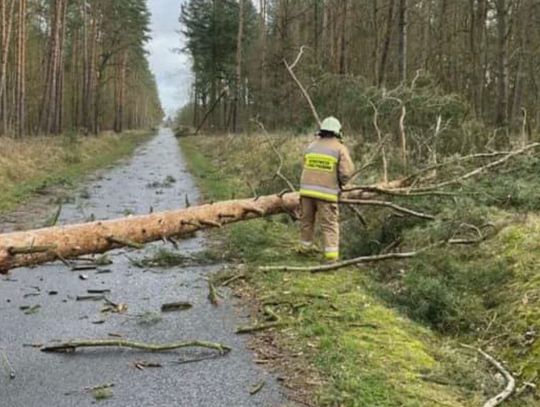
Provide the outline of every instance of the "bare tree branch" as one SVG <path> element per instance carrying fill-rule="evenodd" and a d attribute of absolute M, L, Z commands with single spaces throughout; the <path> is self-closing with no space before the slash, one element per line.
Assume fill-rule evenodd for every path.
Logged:
<path fill-rule="evenodd" d="M 369 104 L 370 104 L 374 111 L 373 120 L 373 124 L 376 131 L 379 143 L 382 145 L 381 150 L 382 154 L 383 166 L 383 180 L 385 184 L 388 182 L 388 167 L 386 155 L 386 151 L 384 147 L 383 139 L 381 130 L 378 123 L 378 119 L 379 113 L 378 109 L 372 101 L 368 100 Z"/>
<path fill-rule="evenodd" d="M 391 202 L 375 200 L 349 199 L 342 199 L 338 202 L 345 204 L 354 205 L 373 206 L 386 207 L 390 208 L 398 212 L 421 218 L 423 219 L 434 220 L 435 216 L 410 209 L 400 206 Z"/>
<path fill-rule="evenodd" d="M 279 151 L 274 145 L 265 127 L 259 120 L 255 119 L 251 119 L 251 121 L 257 124 L 261 129 L 264 135 L 271 147 L 274 152 L 278 157 L 280 162 L 279 161 L 279 166 L 276 171 L 276 175 L 282 179 L 286 183 L 289 188 L 291 192 L 295 192 L 296 190 L 292 183 L 283 175 L 281 171 L 283 167 L 284 162 L 283 157 Z"/>
<path fill-rule="evenodd" d="M 98 339 L 96 340 L 72 340 L 42 347 L 40 350 L 44 352 L 70 352 L 74 351 L 78 348 L 85 347 L 114 347 L 129 348 L 154 352 L 160 352 L 189 347 L 198 347 L 218 350 L 221 353 L 228 353 L 232 348 L 221 344 L 202 341 L 197 341 L 179 342 L 163 344 L 151 344 L 121 339 Z"/>
<path fill-rule="evenodd" d="M 270 266 L 260 267 L 260 271 L 273 271 L 296 272 L 310 272 L 314 273 L 319 272 L 325 272 L 332 271 L 346 267 L 359 264 L 375 262 L 394 259 L 405 259 L 418 256 L 421 253 L 433 248 L 435 246 L 429 246 L 429 247 L 415 251 L 400 253 L 391 253 L 368 256 L 363 256 L 340 262 L 323 265 L 313 266 L 308 267 L 302 266 Z"/>
<path fill-rule="evenodd" d="M 293 64 L 289 65 L 287 61 L 284 58 L 283 62 L 289 73 L 300 89 L 309 105 L 313 115 L 316 121 L 319 126 L 321 125 L 321 120 L 319 115 L 308 93 L 305 88 L 297 77 L 293 70 L 293 69 L 298 63 L 301 57 L 303 52 L 304 46 L 302 46 L 298 55 Z"/>
<path fill-rule="evenodd" d="M 426 191 L 443 188 L 447 186 L 459 183 L 475 176 L 490 169 L 503 164 L 512 158 L 516 156 L 524 153 L 530 150 L 540 147 L 540 143 L 534 143 L 526 146 L 520 149 L 511 152 L 501 158 L 467 173 L 459 177 L 433 185 L 422 187 L 417 188 L 413 191 L 419 192 L 420 191 Z"/>
<path fill-rule="evenodd" d="M 290 69 L 294 69 L 300 60 L 303 54 L 305 48 L 308 48 L 304 45 L 302 45 L 298 54 L 294 62 L 290 65 Z"/>

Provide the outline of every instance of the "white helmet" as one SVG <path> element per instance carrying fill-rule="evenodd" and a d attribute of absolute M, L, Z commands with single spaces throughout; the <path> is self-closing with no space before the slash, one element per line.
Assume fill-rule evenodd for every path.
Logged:
<path fill-rule="evenodd" d="M 321 131 L 334 133 L 336 137 L 341 137 L 342 130 L 342 126 L 338 119 L 332 116 L 331 116 L 324 119 L 321 125 L 320 130 Z"/>

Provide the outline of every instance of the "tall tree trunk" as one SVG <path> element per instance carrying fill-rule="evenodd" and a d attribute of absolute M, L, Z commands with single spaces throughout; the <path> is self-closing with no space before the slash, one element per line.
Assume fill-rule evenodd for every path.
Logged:
<path fill-rule="evenodd" d="M 41 106 L 40 121 L 40 128 L 42 133 L 51 133 L 55 134 L 59 132 L 59 114 L 61 114 L 61 108 L 59 108 L 59 104 L 61 97 L 61 92 L 59 88 L 59 81 L 63 81 L 63 74 L 60 73 L 63 69 L 62 59 L 63 45 L 62 46 L 64 33 L 63 28 L 65 16 L 65 0 L 55 0 L 51 18 L 48 64 L 47 65 L 46 84 Z"/>
<path fill-rule="evenodd" d="M 61 2 L 60 19 L 61 17 L 60 23 L 58 47 L 57 53 L 58 52 L 56 68 L 56 72 L 57 78 L 56 82 L 55 99 L 56 103 L 54 123 L 52 131 L 55 134 L 61 134 L 63 130 L 64 100 L 64 79 L 65 75 L 64 66 L 65 42 L 66 32 L 67 2 L 66 0 Z"/>
<path fill-rule="evenodd" d="M 11 40 L 14 13 L 16 0 L 12 0 L 8 4 L 8 0 L 2 0 L 1 3 L 2 11 L 1 9 L 2 17 L 2 46 L 0 58 L 0 98 L 6 89 L 7 65 Z"/>
<path fill-rule="evenodd" d="M 15 116 L 16 132 L 17 137 L 21 138 L 25 134 L 26 128 L 26 18 L 27 0 L 19 0 L 19 7 L 18 14 L 19 16 L 17 58 L 16 101 L 16 112 Z"/>
<path fill-rule="evenodd" d="M 84 81 L 84 91 L 82 111 L 83 111 L 83 120 L 86 131 L 95 133 L 97 131 L 94 127 L 93 112 L 94 100 L 96 92 L 96 66 L 98 42 L 98 35 L 99 35 L 97 23 L 98 16 L 96 11 L 94 10 L 90 17 L 85 9 L 85 20 L 91 19 L 91 23 L 89 37 L 88 34 L 88 28 L 86 28 L 84 51 L 85 56 Z"/>
<path fill-rule="evenodd" d="M 267 42 L 267 29 L 266 25 L 267 15 L 267 0 L 259 0 L 260 16 L 260 28 L 259 26 L 260 34 L 261 47 L 260 68 L 260 90 L 262 94 L 265 91 L 266 87 L 266 76 Z"/>
<path fill-rule="evenodd" d="M 517 52 L 517 64 L 514 81 L 512 103 L 510 111 L 509 123 L 516 128 L 519 125 L 518 120 L 518 114 L 522 108 L 523 90 L 525 84 L 526 78 L 524 64 L 525 56 L 530 40 L 527 32 L 530 28 L 531 15 L 529 2 L 527 0 L 523 0 L 520 4 L 520 9 L 516 11 L 519 19 L 517 32 L 518 36 L 517 43 L 518 41 L 519 48 Z"/>
<path fill-rule="evenodd" d="M 388 10 L 386 25 L 386 29 L 380 63 L 379 62 L 378 79 L 378 86 L 380 87 L 385 84 L 386 76 L 386 68 L 389 50 L 392 33 L 394 14 L 395 0 L 390 0 Z"/>
<path fill-rule="evenodd" d="M 125 88 L 127 65 L 127 49 L 119 55 L 118 60 L 115 78 L 115 115 L 114 130 L 117 134 L 123 132 L 124 114 L 125 92 Z"/>
<path fill-rule="evenodd" d="M 487 4 L 486 0 L 470 0 L 470 11 L 471 25 L 470 34 L 471 70 L 471 96 L 477 117 L 481 117 L 483 113 L 482 110 L 482 95 L 485 82 L 485 78 L 482 67 L 481 53 L 484 46 L 484 32 L 486 24 L 487 10 Z"/>
<path fill-rule="evenodd" d="M 425 70 L 428 70 L 428 63 L 430 55 L 431 41 L 431 36 L 432 32 L 431 28 L 432 10 L 432 0 L 424 0 L 422 4 L 422 8 L 424 12 L 422 36 L 422 42 L 421 59 L 422 63 L 421 67 Z"/>
<path fill-rule="evenodd" d="M 408 43 L 407 39 L 408 23 L 408 7 L 407 0 L 400 0 L 399 11 L 399 71 L 400 83 L 405 84 L 407 79 L 407 51 Z"/>
<path fill-rule="evenodd" d="M 379 0 L 372 0 L 372 11 L 373 33 L 374 37 L 372 55 L 372 61 L 371 65 L 373 68 L 372 74 L 374 79 L 374 83 L 379 84 L 378 75 L 378 64 L 380 51 L 379 36 L 379 24 L 378 20 L 379 8 Z"/>
<path fill-rule="evenodd" d="M 232 123 L 232 131 L 236 133 L 238 124 L 238 117 L 243 100 L 242 93 L 242 65 L 244 25 L 244 0 L 239 0 L 239 20 L 237 38 L 236 61 L 235 95 L 234 100 Z"/>
<path fill-rule="evenodd" d="M 348 0 L 342 0 L 341 2 L 342 6 L 342 10 L 340 43 L 339 73 L 342 75 L 346 73 L 347 68 L 346 64 L 347 40 L 347 26 L 348 4 Z"/>
<path fill-rule="evenodd" d="M 508 122 L 508 94 L 507 49 L 507 40 L 508 36 L 507 27 L 507 22 L 508 12 L 506 0 L 497 0 L 496 3 L 497 27 L 497 97 L 496 120 L 496 124 L 499 126 L 506 126 Z"/>
<path fill-rule="evenodd" d="M 1 108 L 2 130 L 2 134 L 6 134 L 8 132 L 9 118 L 7 90 L 7 66 L 11 42 L 11 38 L 15 6 L 16 0 L 11 0 L 9 3 L 8 0 L 2 0 L 0 3 L 0 10 L 2 22 L 0 60 L 0 100 Z"/>

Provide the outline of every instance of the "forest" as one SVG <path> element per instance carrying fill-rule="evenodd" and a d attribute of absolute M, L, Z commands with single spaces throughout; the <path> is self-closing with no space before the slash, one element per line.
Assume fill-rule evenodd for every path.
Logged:
<path fill-rule="evenodd" d="M 68 131 L 85 134 L 96 134 L 101 131 L 112 130 L 119 133 L 126 129 L 137 129 L 158 125 L 163 116 L 154 77 L 149 67 L 144 46 L 148 40 L 150 15 L 145 0 L 1 0 L 0 8 L 0 134 L 21 138 L 28 135 L 57 135 Z"/>
<path fill-rule="evenodd" d="M 270 129 L 292 128 L 302 131 L 313 126 L 312 118 L 303 97 L 287 72 L 284 61 L 292 63 L 301 47 L 305 48 L 304 58 L 295 70 L 323 114 L 341 117 L 348 131 L 359 132 L 367 138 L 372 134 L 370 101 L 376 104 L 387 119 L 397 123 L 402 103 L 410 113 L 408 120 L 411 131 L 422 133 L 422 129 L 435 129 L 438 115 L 442 118 L 442 137 L 455 130 L 451 136 L 470 139 L 478 136 L 481 125 L 497 133 L 494 137 L 506 140 L 508 133 L 525 131 L 528 135 L 540 126 L 538 53 L 540 28 L 540 4 L 534 0 L 280 0 L 241 1 L 223 0 L 190 0 L 182 8 L 180 22 L 186 41 L 183 51 L 190 54 L 195 77 L 191 104 L 181 112 L 178 121 L 198 127 L 207 111 L 212 110 L 205 126 L 210 129 L 235 131 L 248 128 L 249 117 L 260 116 Z M 386 95 L 401 99 L 396 104 L 384 99 Z M 458 128 L 464 121 L 467 128 Z"/>

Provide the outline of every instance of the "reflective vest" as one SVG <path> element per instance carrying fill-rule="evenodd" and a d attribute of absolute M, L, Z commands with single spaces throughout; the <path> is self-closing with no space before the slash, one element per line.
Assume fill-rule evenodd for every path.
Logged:
<path fill-rule="evenodd" d="M 354 171 L 354 166 L 348 152 L 347 148 L 336 138 L 319 138 L 314 142 L 305 150 L 300 190 L 301 196 L 319 199 L 330 202 L 337 202 L 340 190 L 340 184 L 345 183 Z"/>

